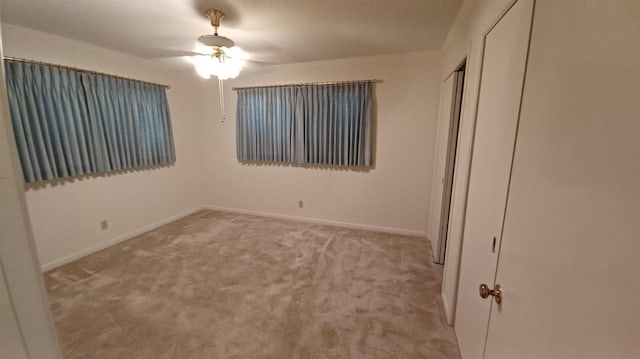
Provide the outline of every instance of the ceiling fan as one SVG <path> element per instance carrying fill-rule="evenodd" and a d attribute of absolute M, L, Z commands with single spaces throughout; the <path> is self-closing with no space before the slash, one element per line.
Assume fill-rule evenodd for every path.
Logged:
<path fill-rule="evenodd" d="M 198 74 L 207 79 L 214 76 L 221 80 L 237 77 L 244 66 L 244 61 L 247 57 L 242 50 L 235 45 L 234 41 L 227 37 L 219 35 L 218 31 L 221 21 L 224 16 L 224 12 L 217 9 L 209 9 L 204 12 L 210 20 L 211 24 L 214 28 L 214 35 L 203 35 L 198 38 L 199 42 L 207 47 L 211 50 L 211 54 L 192 56 L 191 61 L 195 67 Z"/>

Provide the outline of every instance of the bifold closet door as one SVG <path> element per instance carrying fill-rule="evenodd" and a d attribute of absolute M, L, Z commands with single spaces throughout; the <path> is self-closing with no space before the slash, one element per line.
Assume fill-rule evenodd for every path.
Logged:
<path fill-rule="evenodd" d="M 619 359 L 640 358 L 640 10 L 640 1 L 537 0 L 536 4 L 529 59 L 497 277 L 504 290 L 503 303 L 499 310 L 492 310 L 485 357 L 492 359 L 530 358 L 565 359 L 615 358 Z"/>
<path fill-rule="evenodd" d="M 462 251 L 458 296 L 454 326 L 463 358 L 474 359 L 483 357 L 493 297 L 482 298 L 479 293 L 479 285 L 484 284 L 493 289 L 507 196 L 523 86 L 534 0 L 517 0 L 485 37 L 475 134 Z"/>

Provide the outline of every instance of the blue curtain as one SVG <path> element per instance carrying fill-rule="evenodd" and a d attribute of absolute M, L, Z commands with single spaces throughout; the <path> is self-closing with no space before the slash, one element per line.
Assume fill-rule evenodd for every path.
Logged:
<path fill-rule="evenodd" d="M 371 83 L 353 83 L 349 84 L 308 86 L 300 87 L 299 91 L 302 98 L 303 115 L 300 119 L 304 131 L 303 143 L 304 163 L 350 166 L 372 166 L 371 145 Z"/>
<path fill-rule="evenodd" d="M 84 73 L 52 66 L 9 61 L 4 61 L 11 117 L 25 181 L 32 182 L 153 165 L 175 163 L 175 155 L 166 95 L 163 87 L 144 84 L 135 81 L 117 80 L 106 76 Z"/>
<path fill-rule="evenodd" d="M 297 86 L 239 89 L 237 107 L 237 152 L 239 161 L 287 162 L 344 166 L 371 166 L 373 162 L 372 157 L 372 128 L 371 119 L 372 83 L 353 83 L 351 84 Z M 286 156 L 281 155 L 281 149 L 285 150 Z M 286 148 L 280 145 L 286 142 Z"/>
<path fill-rule="evenodd" d="M 106 152 L 108 158 L 107 171 L 121 170 L 166 164 L 175 162 L 175 153 L 167 100 L 164 88 L 150 84 L 104 76 L 82 73 L 82 80 L 86 90 L 89 117 L 101 125 L 101 131 L 104 141 L 97 143 L 100 150 Z"/>
<path fill-rule="evenodd" d="M 275 87 L 271 88 L 255 88 L 238 90 L 236 143 L 238 160 L 245 161 L 292 162 L 295 157 L 294 151 L 295 147 L 294 125 L 295 115 L 296 89 L 289 87 Z"/>

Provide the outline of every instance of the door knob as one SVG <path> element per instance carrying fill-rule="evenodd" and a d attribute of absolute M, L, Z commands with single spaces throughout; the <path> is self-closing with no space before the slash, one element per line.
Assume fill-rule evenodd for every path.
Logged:
<path fill-rule="evenodd" d="M 491 289 L 484 283 L 480 285 L 479 290 L 480 295 L 482 298 L 486 298 L 489 296 L 493 296 L 495 300 L 496 304 L 500 305 L 502 302 L 502 295 L 501 286 L 498 284 L 496 284 L 494 289 Z"/>

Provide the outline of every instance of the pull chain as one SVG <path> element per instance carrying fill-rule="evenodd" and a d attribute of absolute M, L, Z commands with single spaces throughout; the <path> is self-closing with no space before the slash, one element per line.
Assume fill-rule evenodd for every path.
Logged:
<path fill-rule="evenodd" d="M 224 100 L 224 93 L 223 80 L 219 79 L 218 78 L 219 88 L 220 106 L 222 117 L 221 123 L 222 122 L 223 124 L 225 119 L 226 119 L 225 115 Z"/>

